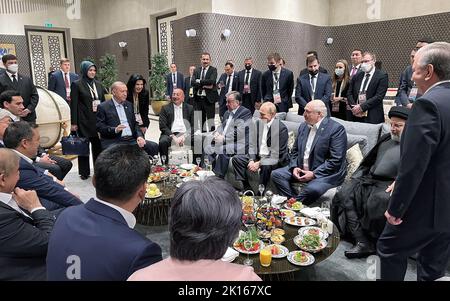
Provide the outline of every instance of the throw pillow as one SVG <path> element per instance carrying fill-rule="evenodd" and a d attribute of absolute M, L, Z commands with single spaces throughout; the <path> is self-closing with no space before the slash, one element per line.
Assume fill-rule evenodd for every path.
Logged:
<path fill-rule="evenodd" d="M 355 144 L 354 146 L 347 150 L 346 158 L 347 160 L 347 173 L 345 181 L 346 182 L 350 180 L 354 172 L 356 171 L 360 164 L 363 159 L 363 157 L 359 144 Z"/>
<path fill-rule="evenodd" d="M 362 151 L 363 155 L 368 154 L 366 153 L 370 150 L 367 147 L 368 141 L 367 137 L 363 135 L 361 135 L 347 134 L 347 151 L 355 145 L 358 144 L 361 151 Z"/>

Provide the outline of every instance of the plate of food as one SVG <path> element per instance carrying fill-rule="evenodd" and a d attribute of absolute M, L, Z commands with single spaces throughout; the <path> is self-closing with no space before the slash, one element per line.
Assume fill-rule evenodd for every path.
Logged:
<path fill-rule="evenodd" d="M 308 235 L 318 235 L 321 240 L 325 240 L 327 239 L 329 235 L 328 232 L 322 230 L 321 228 L 317 227 L 303 227 L 298 230 L 299 235 L 303 236 Z"/>
<path fill-rule="evenodd" d="M 237 241 L 233 244 L 234 249 L 239 252 L 245 254 L 258 254 L 263 247 L 264 249 L 264 244 L 259 238 L 255 230 L 247 232 L 242 232 L 239 237 Z M 245 247 L 245 242 L 249 237 L 251 242 L 251 247 L 247 249 Z"/>
<path fill-rule="evenodd" d="M 301 251 L 292 251 L 294 252 L 290 252 L 287 256 L 288 261 L 293 264 L 299 266 L 307 266 L 312 265 L 315 261 L 315 259 L 313 255 L 307 252 Z"/>
<path fill-rule="evenodd" d="M 156 183 L 161 182 L 169 176 L 165 173 L 161 172 L 159 173 L 151 173 L 148 178 L 147 182 L 150 183 Z"/>
<path fill-rule="evenodd" d="M 192 177 L 193 175 L 194 174 L 190 171 L 182 171 L 184 172 L 180 172 L 179 175 L 180 177 L 184 178 L 188 177 Z"/>
<path fill-rule="evenodd" d="M 312 226 L 316 224 L 316 221 L 312 219 L 304 217 L 290 217 L 292 218 L 287 218 L 283 221 L 286 221 L 284 222 L 290 225 L 303 227 L 308 226 Z"/>
<path fill-rule="evenodd" d="M 284 208 L 295 211 L 299 211 L 304 208 L 302 202 L 298 201 L 294 198 L 291 198 L 285 203 Z"/>
<path fill-rule="evenodd" d="M 273 244 L 266 247 L 271 250 L 272 256 L 272 258 L 274 258 L 278 259 L 286 257 L 289 253 L 289 250 L 284 246 L 276 244 Z"/>
<path fill-rule="evenodd" d="M 283 243 L 284 241 L 285 243 L 285 237 L 281 235 L 276 234 L 272 234 L 270 239 L 274 244 L 278 244 L 279 245 Z"/>
<path fill-rule="evenodd" d="M 295 211 L 287 209 L 280 209 L 281 212 L 283 217 L 286 218 L 291 218 L 296 216 L 296 215 Z"/>
<path fill-rule="evenodd" d="M 321 240 L 319 235 L 316 235 L 308 234 L 303 236 L 299 235 L 294 238 L 294 243 L 301 249 L 308 252 L 315 253 L 319 252 L 324 249 L 327 245 L 327 241 L 322 239 Z"/>
<path fill-rule="evenodd" d="M 181 167 L 179 168 L 190 171 L 191 170 L 197 167 L 197 165 L 193 164 L 183 164 L 179 166 Z"/>

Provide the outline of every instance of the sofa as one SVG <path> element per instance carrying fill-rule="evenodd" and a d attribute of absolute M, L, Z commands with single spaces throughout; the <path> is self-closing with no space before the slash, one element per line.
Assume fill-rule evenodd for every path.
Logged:
<path fill-rule="evenodd" d="M 346 181 L 349 179 L 358 166 L 364 156 L 374 147 L 381 136 L 389 132 L 389 125 L 385 123 L 381 124 L 370 124 L 346 121 L 335 118 L 331 118 L 344 125 L 347 135 L 347 174 Z M 294 112 L 280 113 L 276 116 L 287 126 L 289 133 L 289 141 L 288 145 L 289 151 L 291 151 L 298 133 L 298 127 L 304 121 L 304 117 Z M 241 182 L 235 180 L 235 175 L 232 166 L 232 160 L 230 161 L 228 172 L 224 178 L 238 190 L 243 190 L 243 186 Z M 259 175 L 256 173 L 247 172 L 250 186 L 254 193 L 258 193 Z M 317 202 L 317 204 L 324 202 L 331 202 L 339 187 L 328 190 Z M 276 187 L 271 182 L 267 187 L 275 193 L 277 193 Z M 255 111 L 254 119 L 259 118 L 258 111 Z M 300 185 L 294 187 L 299 191 Z"/>

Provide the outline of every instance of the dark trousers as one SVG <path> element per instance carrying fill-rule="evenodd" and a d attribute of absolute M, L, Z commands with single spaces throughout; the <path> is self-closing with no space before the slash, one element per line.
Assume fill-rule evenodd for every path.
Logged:
<path fill-rule="evenodd" d="M 194 110 L 197 111 L 201 111 L 202 113 L 202 131 L 206 133 L 206 122 L 208 119 L 208 123 L 209 131 L 214 131 L 215 129 L 214 121 L 215 117 L 215 103 L 210 103 L 207 99 L 206 97 L 195 96 L 194 106 Z"/>
<path fill-rule="evenodd" d="M 90 173 L 89 156 L 78 156 L 78 161 L 79 175 L 84 176 L 86 177 L 90 175 Z M 89 137 L 89 140 L 91 144 L 91 153 L 93 158 L 93 162 L 95 165 L 95 161 L 102 151 L 102 148 L 99 137 Z"/>
<path fill-rule="evenodd" d="M 408 258 L 418 252 L 417 263 L 417 281 L 433 281 L 444 276 L 450 257 L 450 233 L 437 232 L 426 226 L 409 226 L 407 221 L 403 221 L 400 225 L 394 226 L 387 223 L 385 228 L 377 243 L 377 253 L 380 258 L 380 280 L 387 281 L 403 281 L 406 273 Z M 418 225 L 417 221 L 413 221 Z"/>
<path fill-rule="evenodd" d="M 236 176 L 236 180 L 243 181 L 247 181 L 247 173 L 249 161 L 249 157 L 238 155 L 233 157 L 232 162 L 233 166 Z M 277 169 L 280 166 L 278 165 L 261 165 L 259 173 L 259 184 L 263 184 L 267 188 L 273 170 Z"/>
<path fill-rule="evenodd" d="M 172 138 L 166 135 L 161 134 L 159 142 L 159 152 L 161 156 L 166 156 L 166 160 L 165 160 L 164 164 L 168 164 L 169 162 L 169 149 L 171 145 L 172 139 Z"/>
<path fill-rule="evenodd" d="M 159 147 L 158 143 L 152 141 L 146 140 L 146 143 L 143 149 L 149 156 L 150 157 L 152 157 L 157 156 L 159 151 Z"/>
<path fill-rule="evenodd" d="M 252 97 L 251 94 L 246 94 L 242 95 L 242 106 L 243 106 L 251 111 L 252 115 L 254 114 L 255 110 L 255 102 L 252 101 Z"/>
<path fill-rule="evenodd" d="M 71 161 L 61 157 L 50 155 L 50 159 L 56 161 L 56 164 L 45 163 L 41 162 L 35 162 L 34 165 L 39 167 L 42 169 L 47 170 L 58 179 L 62 181 L 65 177 L 70 171 L 72 169 L 73 165 Z"/>

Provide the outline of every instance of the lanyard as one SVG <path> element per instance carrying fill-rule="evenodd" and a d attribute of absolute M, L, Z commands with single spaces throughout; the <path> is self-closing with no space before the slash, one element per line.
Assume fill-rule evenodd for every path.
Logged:
<path fill-rule="evenodd" d="M 93 99 L 94 100 L 98 100 L 98 96 L 97 89 L 94 81 L 93 86 L 92 88 L 90 84 L 86 82 L 87 85 L 90 91 L 91 95 Z"/>

